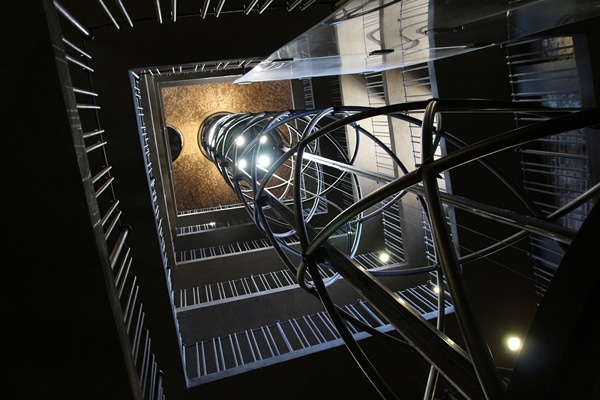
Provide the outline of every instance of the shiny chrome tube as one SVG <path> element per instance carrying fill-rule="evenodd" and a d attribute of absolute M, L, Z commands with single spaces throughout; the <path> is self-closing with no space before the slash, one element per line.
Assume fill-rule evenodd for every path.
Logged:
<path fill-rule="evenodd" d="M 379 108 L 346 107 L 249 114 L 216 113 L 208 117 L 200 128 L 199 145 L 204 155 L 215 164 L 226 182 L 232 187 L 259 228 L 268 236 L 280 257 L 296 276 L 299 285 L 312 294 L 317 294 L 339 330 L 344 330 L 343 318 L 326 291 L 326 287 L 341 276 L 392 325 L 397 331 L 432 367 L 430 381 L 434 381 L 437 370 L 466 398 L 501 399 L 506 387 L 499 374 L 470 302 L 469 288 L 460 275 L 461 263 L 469 257 L 456 253 L 457 244 L 449 231 L 445 208 L 457 208 L 477 216 L 485 209 L 494 214 L 492 221 L 521 231 L 519 223 L 509 222 L 509 215 L 516 221 L 532 221 L 525 229 L 553 237 L 562 229 L 551 225 L 548 219 L 534 215 L 521 216 L 471 201 L 441 192 L 437 182 L 443 172 L 471 163 L 479 168 L 486 168 L 535 215 L 531 201 L 510 185 L 505 178 L 485 157 L 538 138 L 600 123 L 599 110 L 563 110 L 521 107 L 514 104 L 474 100 L 443 101 L 435 99 L 430 101 L 392 105 Z M 366 234 L 366 226 L 377 225 L 382 214 L 388 211 L 391 204 L 400 203 L 408 192 L 420 200 L 435 245 L 436 259 L 434 269 L 408 266 L 408 273 L 435 273 L 438 284 L 446 283 L 455 308 L 467 350 L 460 349 L 443 331 L 443 321 L 435 328 L 422 319 L 393 293 L 380 278 L 393 275 L 372 273 L 356 259 L 358 250 L 389 239 Z M 499 134 L 470 145 L 464 144 L 450 154 L 437 154 L 440 138 L 451 136 L 437 124 L 436 115 L 440 113 L 513 113 L 517 108 L 520 113 L 548 114 L 545 121 Z M 411 171 L 407 168 L 408 162 L 401 160 L 368 129 L 369 117 L 384 115 L 422 127 L 422 158 L 417 168 Z M 383 397 L 394 398 L 385 382 L 353 342 L 352 335 L 342 334 L 348 348 L 367 376 Z M 395 170 L 386 172 L 377 169 L 373 153 L 388 157 Z M 424 121 L 408 117 L 406 113 L 415 110 L 424 111 Z M 481 250 L 471 249 L 474 256 L 501 247 L 495 245 Z M 288 239 L 293 237 L 300 246 L 291 246 Z M 440 290 L 439 305 L 444 303 L 444 291 Z"/>

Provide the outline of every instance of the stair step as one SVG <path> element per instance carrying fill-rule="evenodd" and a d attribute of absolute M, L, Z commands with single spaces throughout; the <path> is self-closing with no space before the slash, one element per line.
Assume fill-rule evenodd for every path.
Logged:
<path fill-rule="evenodd" d="M 224 282 L 220 282 L 198 287 L 178 290 L 174 294 L 176 310 L 178 312 L 188 311 L 193 309 L 210 306 L 227 301 L 234 301 L 241 300 L 248 297 L 267 294 L 298 287 L 295 276 L 288 269 L 275 271 L 259 274 L 253 274 L 249 276 Z M 330 270 L 321 269 L 321 276 L 325 281 L 336 274 Z"/>
<path fill-rule="evenodd" d="M 343 345 L 343 341 L 326 313 L 320 312 L 315 314 L 276 322 L 272 324 L 190 344 L 184 344 L 184 352 L 188 381 L 193 386 L 293 359 L 309 354 Z M 435 318 L 437 314 L 436 305 L 436 295 L 428 285 L 421 285 L 395 293 L 408 303 L 427 320 Z M 362 299 L 356 303 L 342 307 L 346 311 L 358 319 L 381 332 L 388 332 L 395 329 L 388 324 Z M 349 325 L 351 332 L 356 340 L 361 340 L 371 336 L 369 334 Z M 445 304 L 445 313 L 449 314 L 455 312 L 452 304 L 448 299 Z"/>
<path fill-rule="evenodd" d="M 296 278 L 290 270 L 284 270 L 272 271 L 210 284 L 177 290 L 174 292 L 176 312 L 209 306 L 221 302 L 238 300 L 246 297 L 259 295 L 297 287 Z M 379 260 L 379 253 L 366 253 L 356 256 L 355 260 L 362 266 L 369 270 L 385 269 L 387 267 L 401 265 L 393 254 L 385 263 Z M 321 276 L 325 281 L 335 275 L 333 270 L 321 268 Z"/>
<path fill-rule="evenodd" d="M 200 247 L 208 249 L 217 246 L 226 246 L 230 244 L 241 243 L 257 240 L 266 237 L 251 220 L 247 222 L 237 219 L 238 220 L 221 223 L 217 222 L 213 223 L 205 224 L 190 225 L 184 234 L 178 234 L 174 241 L 175 251 L 183 254 L 187 251 L 193 251 Z"/>
<path fill-rule="evenodd" d="M 229 227 L 245 225 L 254 224 L 253 220 L 249 217 L 244 219 L 239 219 L 229 220 L 222 222 L 211 222 L 186 226 L 182 226 L 177 228 L 177 236 L 184 236 L 196 234 L 209 231 L 216 229 L 228 228 Z"/>

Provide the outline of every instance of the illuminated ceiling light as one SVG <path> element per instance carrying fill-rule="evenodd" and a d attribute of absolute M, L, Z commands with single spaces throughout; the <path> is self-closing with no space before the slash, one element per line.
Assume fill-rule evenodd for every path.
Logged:
<path fill-rule="evenodd" d="M 379 256 L 380 261 L 385 263 L 389 261 L 390 259 L 390 257 L 388 253 L 384 252 L 382 252 Z"/>
<path fill-rule="evenodd" d="M 522 343 L 520 338 L 515 336 L 511 336 L 506 339 L 506 345 L 509 350 L 515 352 L 521 349 Z"/>
<path fill-rule="evenodd" d="M 244 169 L 247 165 L 247 163 L 245 159 L 242 159 L 238 161 L 237 165 L 239 169 Z"/>
<path fill-rule="evenodd" d="M 258 158 L 258 165 L 265 168 L 269 166 L 271 164 L 271 160 L 269 156 L 267 155 L 260 155 Z"/>
<path fill-rule="evenodd" d="M 268 139 L 266 135 L 264 135 L 260 137 L 259 142 L 262 144 L 266 143 Z"/>
<path fill-rule="evenodd" d="M 439 294 L 440 292 L 440 286 L 433 282 L 434 281 L 429 280 L 427 283 L 428 286 L 434 293 Z"/>
<path fill-rule="evenodd" d="M 243 146 L 245 144 L 245 140 L 243 136 L 238 136 L 236 140 L 236 145 L 239 146 Z"/>

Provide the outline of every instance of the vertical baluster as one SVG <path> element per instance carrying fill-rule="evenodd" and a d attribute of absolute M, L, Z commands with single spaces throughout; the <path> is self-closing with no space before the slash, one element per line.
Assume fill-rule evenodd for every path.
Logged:
<path fill-rule="evenodd" d="M 146 368 L 146 365 L 149 361 L 149 357 L 150 349 L 149 345 L 150 343 L 149 332 L 146 328 L 145 332 L 144 345 L 144 349 L 142 361 L 141 365 L 139 365 L 139 372 L 138 370 L 143 382 L 143 374 Z M 143 383 L 140 384 L 143 385 Z"/>
<path fill-rule="evenodd" d="M 114 266 L 117 259 L 125 244 L 125 241 L 127 237 L 130 230 L 129 228 L 125 227 L 123 227 L 121 233 L 117 242 L 111 253 L 109 258 L 110 260 L 111 268 L 114 269 Z"/>
<path fill-rule="evenodd" d="M 212 341 L 214 357 L 215 361 L 216 371 L 218 372 L 222 371 L 221 370 L 219 363 L 219 357 L 217 349 L 216 339 L 214 338 L 213 337 Z"/>
<path fill-rule="evenodd" d="M 201 376 L 200 359 L 201 356 L 199 350 L 199 342 L 196 342 L 195 346 L 196 360 L 196 365 L 197 377 L 199 377 Z M 203 358 L 203 355 L 202 356 Z"/>
<path fill-rule="evenodd" d="M 133 27 L 133 23 L 122 1 L 123 0 L 117 0 L 117 2 L 124 16 L 127 20 L 130 26 Z"/>
<path fill-rule="evenodd" d="M 253 330 L 250 331 L 252 340 L 254 345 L 255 346 L 259 361 L 263 359 L 261 350 L 260 349 L 256 340 L 255 334 Z M 256 362 L 256 357 L 255 360 Z"/>
<path fill-rule="evenodd" d="M 246 364 L 245 363 L 242 352 L 240 346 L 239 339 L 237 334 L 234 335 L 235 341 L 235 348 L 236 348 L 239 355 L 240 363 L 242 365 Z"/>
<path fill-rule="evenodd" d="M 155 3 L 155 8 L 157 16 L 157 18 L 160 24 L 164 23 L 163 22 L 162 13 L 161 9 L 160 0 L 155 0 L 154 5 Z"/>
<path fill-rule="evenodd" d="M 303 348 L 307 348 L 305 347 L 310 346 L 310 344 L 301 328 L 296 319 L 292 319 L 290 322 L 290 326 L 294 332 L 296 336 L 302 347 Z"/>
<path fill-rule="evenodd" d="M 273 347 L 272 347 L 267 334 L 268 333 L 270 337 L 270 331 L 269 333 L 267 328 L 266 332 L 264 327 L 260 327 L 261 332 L 270 352 L 271 357 L 274 357 L 277 350 L 276 348 L 274 352 L 274 350 Z"/>
<path fill-rule="evenodd" d="M 204 3 L 202 9 L 200 10 L 202 19 L 205 19 L 206 17 L 210 2 L 210 0 L 204 0 Z M 198 67 L 198 65 L 197 64 L 193 72 L 195 72 Z"/>
<path fill-rule="evenodd" d="M 218 2 L 216 9 L 215 7 L 215 17 L 218 18 L 220 14 L 225 3 L 225 0 L 219 0 L 219 4 Z"/>
<path fill-rule="evenodd" d="M 112 14 L 109 10 L 107 6 L 105 4 L 103 0 L 97 0 L 103 9 L 117 29 L 121 29 L 119 25 Z"/>
<path fill-rule="evenodd" d="M 267 0 L 261 5 L 263 6 L 259 6 L 259 11 L 258 9 L 259 14 L 261 14 L 269 7 L 273 0 Z"/>
<path fill-rule="evenodd" d="M 289 341 L 281 325 L 279 320 L 278 320 L 276 321 L 275 321 L 277 328 L 289 352 L 293 352 L 294 350 Z"/>
<path fill-rule="evenodd" d="M 239 365 L 237 358 L 236 351 L 233 341 L 232 336 L 232 334 L 229 334 L 229 341 L 231 348 L 233 356 L 235 367 L 238 367 Z"/>
<path fill-rule="evenodd" d="M 139 352 L 141 336 L 143 331 L 143 323 L 145 315 L 140 307 L 140 312 L 138 316 L 138 323 L 136 327 L 136 331 L 134 336 L 133 349 L 133 359 L 137 361 Z"/>
<path fill-rule="evenodd" d="M 152 368 L 150 373 L 149 392 L 149 400 L 154 400 L 155 390 L 154 390 L 156 382 L 156 376 L 157 366 L 156 362 L 152 362 Z M 152 358 L 155 359 L 155 358 L 156 357 Z"/>
<path fill-rule="evenodd" d="M 134 276 L 133 279 L 131 287 L 124 309 L 124 318 L 126 322 L 128 319 L 128 315 L 130 314 L 131 310 L 134 306 L 135 297 L 137 296 L 137 292 L 138 288 L 137 284 L 137 276 Z"/>
<path fill-rule="evenodd" d="M 54 0 L 53 3 L 58 12 L 70 22 L 75 28 L 79 30 L 83 37 L 89 40 L 93 38 L 93 32 L 84 26 L 56 0 Z"/>

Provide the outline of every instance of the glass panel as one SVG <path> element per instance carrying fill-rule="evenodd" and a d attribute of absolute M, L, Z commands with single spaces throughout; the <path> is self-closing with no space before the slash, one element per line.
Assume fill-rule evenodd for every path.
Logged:
<path fill-rule="evenodd" d="M 352 0 L 347 2 L 326 19 L 275 52 L 246 74 L 236 80 L 237 83 L 258 81 L 295 79 L 309 77 L 374 72 L 413 65 L 512 41 L 575 21 L 600 15 L 600 0 L 525 0 L 503 1 L 457 0 L 435 1 L 431 0 L 379 1 Z"/>

